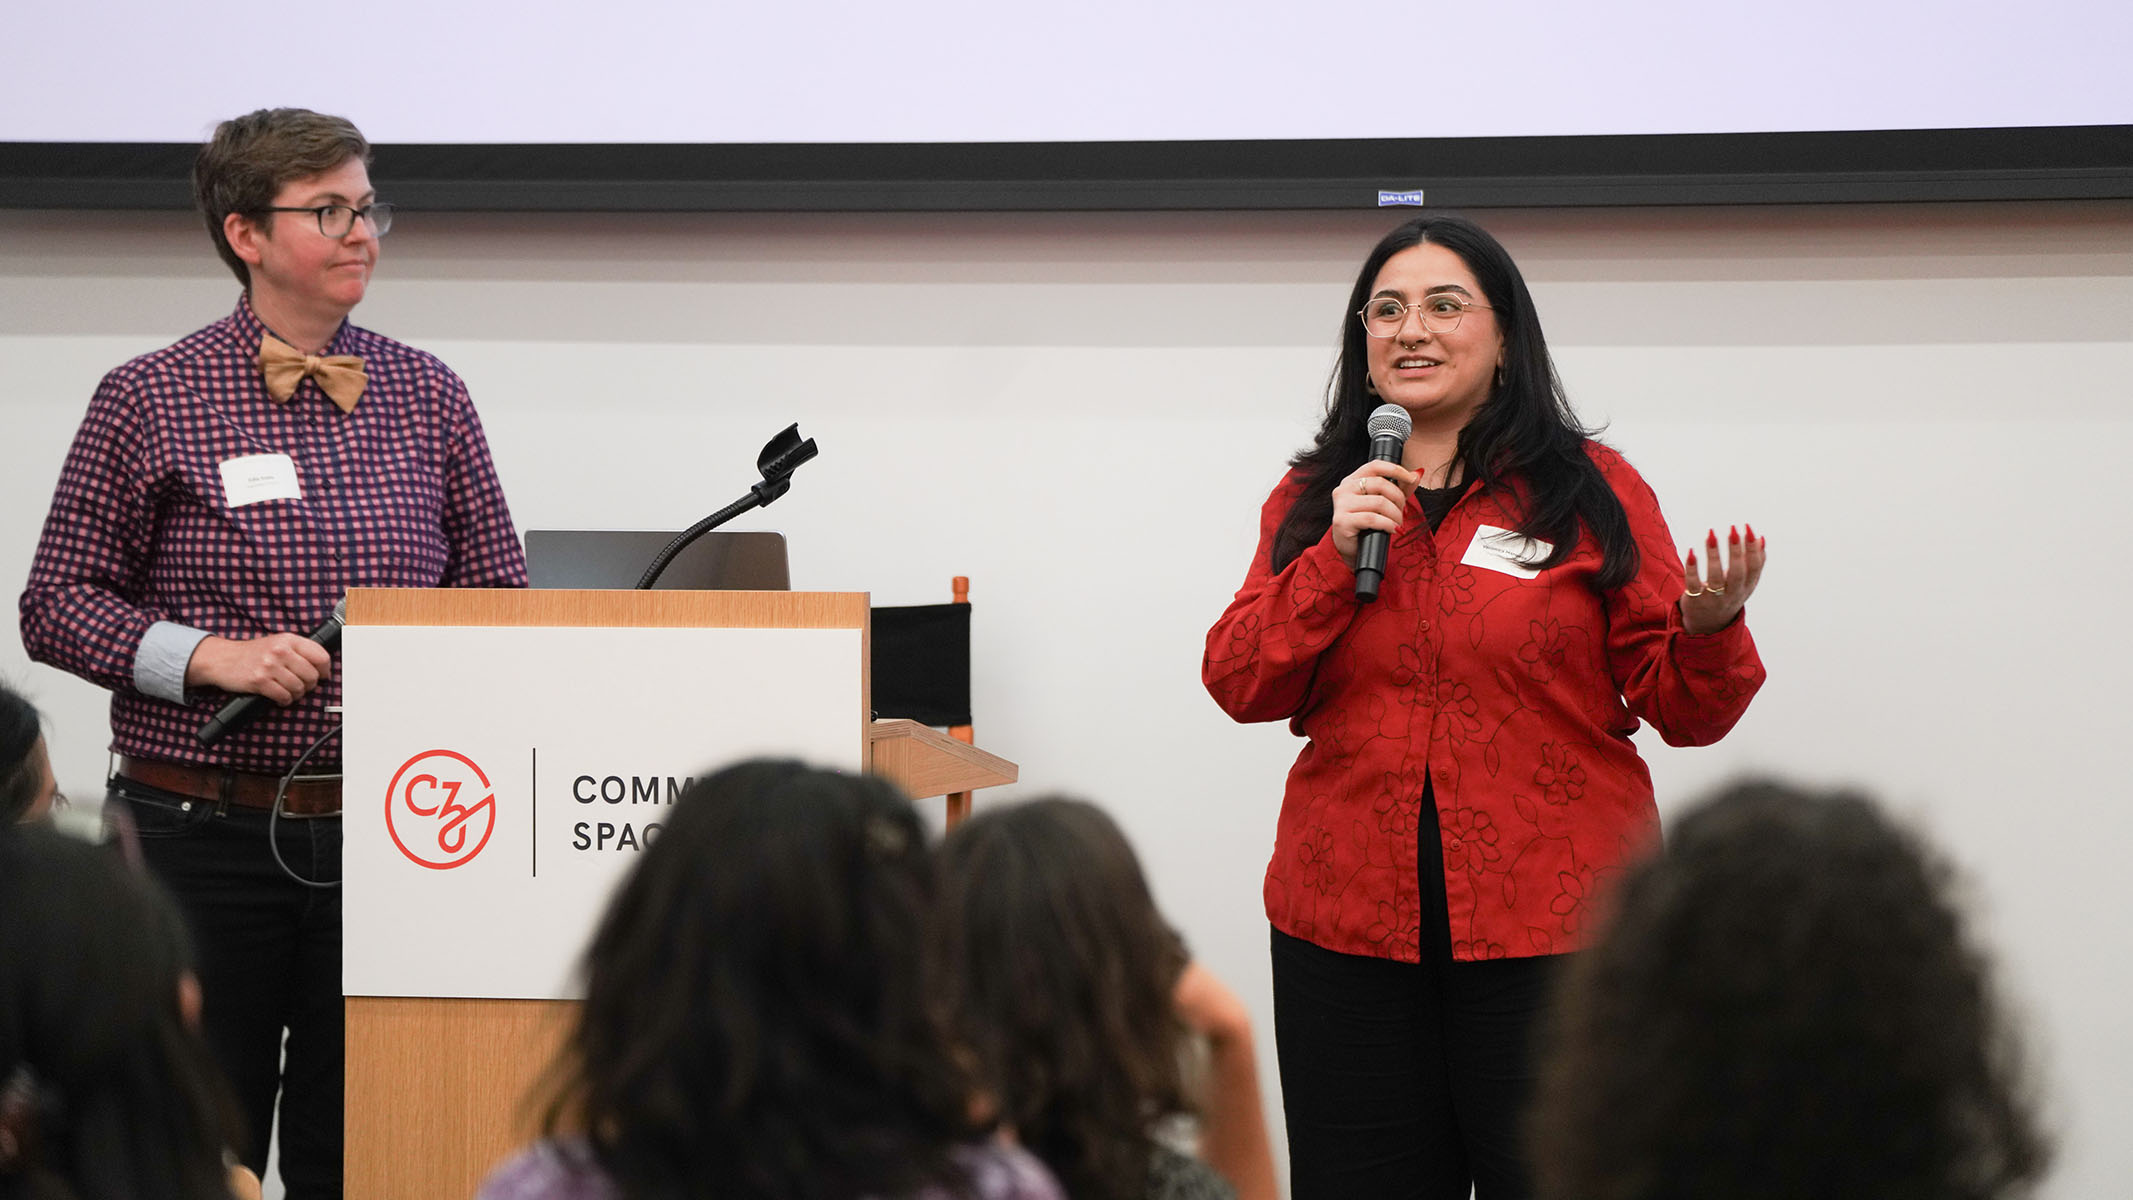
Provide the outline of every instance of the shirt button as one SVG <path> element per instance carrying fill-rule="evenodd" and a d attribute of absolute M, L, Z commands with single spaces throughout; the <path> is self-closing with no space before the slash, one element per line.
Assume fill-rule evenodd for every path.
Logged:
<path fill-rule="evenodd" d="M 1429 620 L 1425 619 L 1420 622 L 1420 627 L 1421 631 L 1426 632 L 1429 630 L 1430 626 Z"/>

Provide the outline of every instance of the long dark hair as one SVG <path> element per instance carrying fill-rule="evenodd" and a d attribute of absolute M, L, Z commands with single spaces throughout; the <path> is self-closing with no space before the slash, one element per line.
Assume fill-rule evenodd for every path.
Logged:
<path fill-rule="evenodd" d="M 1724 1196 L 1732 1200 L 1982 1200 L 2018 1194 L 2045 1170 L 2049 1155 L 2029 1109 L 2017 1046 L 1995 1000 L 1986 963 L 1964 934 L 1945 863 L 1860 795 L 1757 782 L 1734 787 L 1678 822 L 1666 855 L 1636 869 L 1615 892 L 1615 914 L 1567 972 L 1533 1113 L 1534 1157 L 1542 1194 L 1556 1200 L 1665 1200 Z"/>
<path fill-rule="evenodd" d="M 1493 309 L 1504 343 L 1501 380 L 1459 434 L 1457 454 L 1468 478 L 1494 489 L 1515 478 L 1526 491 L 1525 515 L 1519 534 L 1553 543 L 1554 551 L 1537 566 L 1556 566 L 1574 551 L 1581 525 L 1592 532 L 1603 556 L 1596 586 L 1609 589 L 1627 582 L 1637 571 L 1638 554 L 1622 505 L 1584 449 L 1583 442 L 1595 432 L 1582 426 L 1564 394 L 1526 283 L 1507 251 L 1487 232 L 1462 216 L 1432 215 L 1410 220 L 1383 237 L 1363 263 L 1342 318 L 1340 355 L 1328 385 L 1326 413 L 1313 445 L 1290 462 L 1304 473 L 1302 491 L 1287 514 L 1272 545 L 1271 566 L 1277 572 L 1324 535 L 1331 523 L 1333 489 L 1369 458 L 1368 417 L 1381 401 L 1369 388 L 1368 338 L 1356 314 L 1368 300 L 1379 271 L 1393 255 L 1419 244 L 1439 244 L 1457 255 L 1473 274 Z"/>
<path fill-rule="evenodd" d="M 1136 1200 L 1147 1193 L 1155 1121 L 1188 1107 L 1180 1053 L 1184 1032 L 1171 998 L 1186 962 L 1183 943 L 1158 913 L 1136 858 L 1124 835 L 1104 812 L 1084 802 L 1050 797 L 980 815 L 963 823 L 942 843 L 943 873 L 934 949 L 950 1026 L 973 1054 L 1000 1107 L 999 1116 L 1078 1200 Z"/>
<path fill-rule="evenodd" d="M 936 871 L 922 821 L 889 784 L 781 761 L 750 761 L 711 774 L 688 787 L 605 913 L 586 955 L 587 995 L 552 1085 L 548 1128 L 583 1130 L 597 1162 L 630 1200 L 694 1197 L 845 1200 L 864 1195 L 899 1196 L 926 1184 L 961 1186 L 952 1147 L 977 1133 L 966 1116 L 972 1087 L 955 1066 L 924 999 L 923 939 Z"/>
<path fill-rule="evenodd" d="M 13 1161 L 0 1164 L 0 1196 L 87 1200 L 230 1200 L 230 1177 L 223 1155 L 236 1133 L 234 1109 L 207 1047 L 180 1010 L 179 991 L 191 962 L 180 916 L 154 880 L 127 868 L 116 853 L 39 827 L 0 828 L 0 1125 L 5 1127 Z"/>
<path fill-rule="evenodd" d="M 37 799 L 43 782 L 37 749 L 41 736 L 41 723 L 36 709 L 26 698 L 4 682 L 0 680 L 0 826 L 18 821 Z"/>

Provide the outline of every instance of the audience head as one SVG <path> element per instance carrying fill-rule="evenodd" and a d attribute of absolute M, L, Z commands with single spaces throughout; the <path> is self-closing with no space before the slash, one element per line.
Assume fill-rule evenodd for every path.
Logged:
<path fill-rule="evenodd" d="M 583 1128 L 597 1162 L 626 1195 L 889 1196 L 954 1175 L 948 1154 L 972 1130 L 965 1117 L 971 1093 L 929 1015 L 922 983 L 924 929 L 936 872 L 923 824 L 908 802 L 886 783 L 778 761 L 750 761 L 711 774 L 688 787 L 607 910 L 586 955 L 586 996 L 550 1109 L 550 1129 Z"/>
<path fill-rule="evenodd" d="M 2042 1173 L 2048 1155 L 2025 1101 L 2015 1047 L 1993 996 L 1987 965 L 1965 934 L 1944 862 L 1860 795 L 1755 782 L 1731 788 L 1677 823 L 1666 853 L 1633 871 L 1615 892 L 1613 917 L 1567 973 L 1532 1122 L 1542 1194 L 1566 1200 L 1650 1200 L 1672 1197 L 1983 1200 L 2013 1194 Z"/>
<path fill-rule="evenodd" d="M 194 195 L 219 255 L 246 288 L 251 284 L 249 267 L 231 247 L 225 227 L 228 216 L 254 217 L 273 204 L 285 185 L 329 172 L 354 158 L 369 164 L 372 150 L 362 134 L 346 119 L 297 108 L 264 109 L 222 122 L 196 157 L 193 174 Z"/>
<path fill-rule="evenodd" d="M 180 917 L 161 889 L 109 850 L 38 827 L 0 829 L 0 1196 L 75 1200 L 229 1200 L 229 1176 L 222 1154 L 235 1130 L 226 1091 L 194 1026 L 198 1002 Z"/>
<path fill-rule="evenodd" d="M 1119 827 L 1096 806 L 1068 799 L 1043 799 L 983 813 L 964 822 L 945 839 L 934 953 L 950 1029 L 974 1057 L 1003 1122 L 1058 1176 L 1068 1194 L 1080 1198 L 1138 1197 L 1145 1194 L 1155 1120 L 1188 1107 L 1180 1057 L 1184 1030 L 1173 1008 L 1173 994 L 1187 961 L 1182 941 L 1159 914 L 1134 853 Z"/>
<path fill-rule="evenodd" d="M 0 683 L 0 826 L 38 817 L 48 811 L 57 790 L 37 711 L 26 698 L 4 683 Z"/>

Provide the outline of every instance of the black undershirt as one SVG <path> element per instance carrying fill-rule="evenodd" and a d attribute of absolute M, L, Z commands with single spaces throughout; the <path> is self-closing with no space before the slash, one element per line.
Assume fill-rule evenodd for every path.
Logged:
<path fill-rule="evenodd" d="M 1415 493 L 1432 532 L 1436 531 L 1457 501 L 1466 492 L 1469 481 L 1462 481 L 1447 487 L 1439 488 L 1428 488 L 1418 487 Z"/>
<path fill-rule="evenodd" d="M 1420 807 L 1423 819 L 1420 823 L 1418 853 L 1421 906 L 1420 927 L 1424 963 L 1450 963 L 1453 953 L 1441 842 L 1441 826 L 1437 818 L 1433 784 L 1426 772 Z M 1440 488 L 1417 488 L 1415 494 L 1433 534 L 1448 513 L 1466 491 L 1471 480 Z"/>

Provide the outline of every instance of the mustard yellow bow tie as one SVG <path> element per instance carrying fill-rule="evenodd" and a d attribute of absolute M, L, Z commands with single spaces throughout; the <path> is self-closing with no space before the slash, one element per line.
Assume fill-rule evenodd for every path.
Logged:
<path fill-rule="evenodd" d="M 263 337 L 258 360 L 270 397 L 278 403 L 287 403 L 305 376 L 315 378 L 330 400 L 345 413 L 353 410 L 367 386 L 367 377 L 360 357 L 348 355 L 324 357 L 304 354 L 269 333 Z"/>

